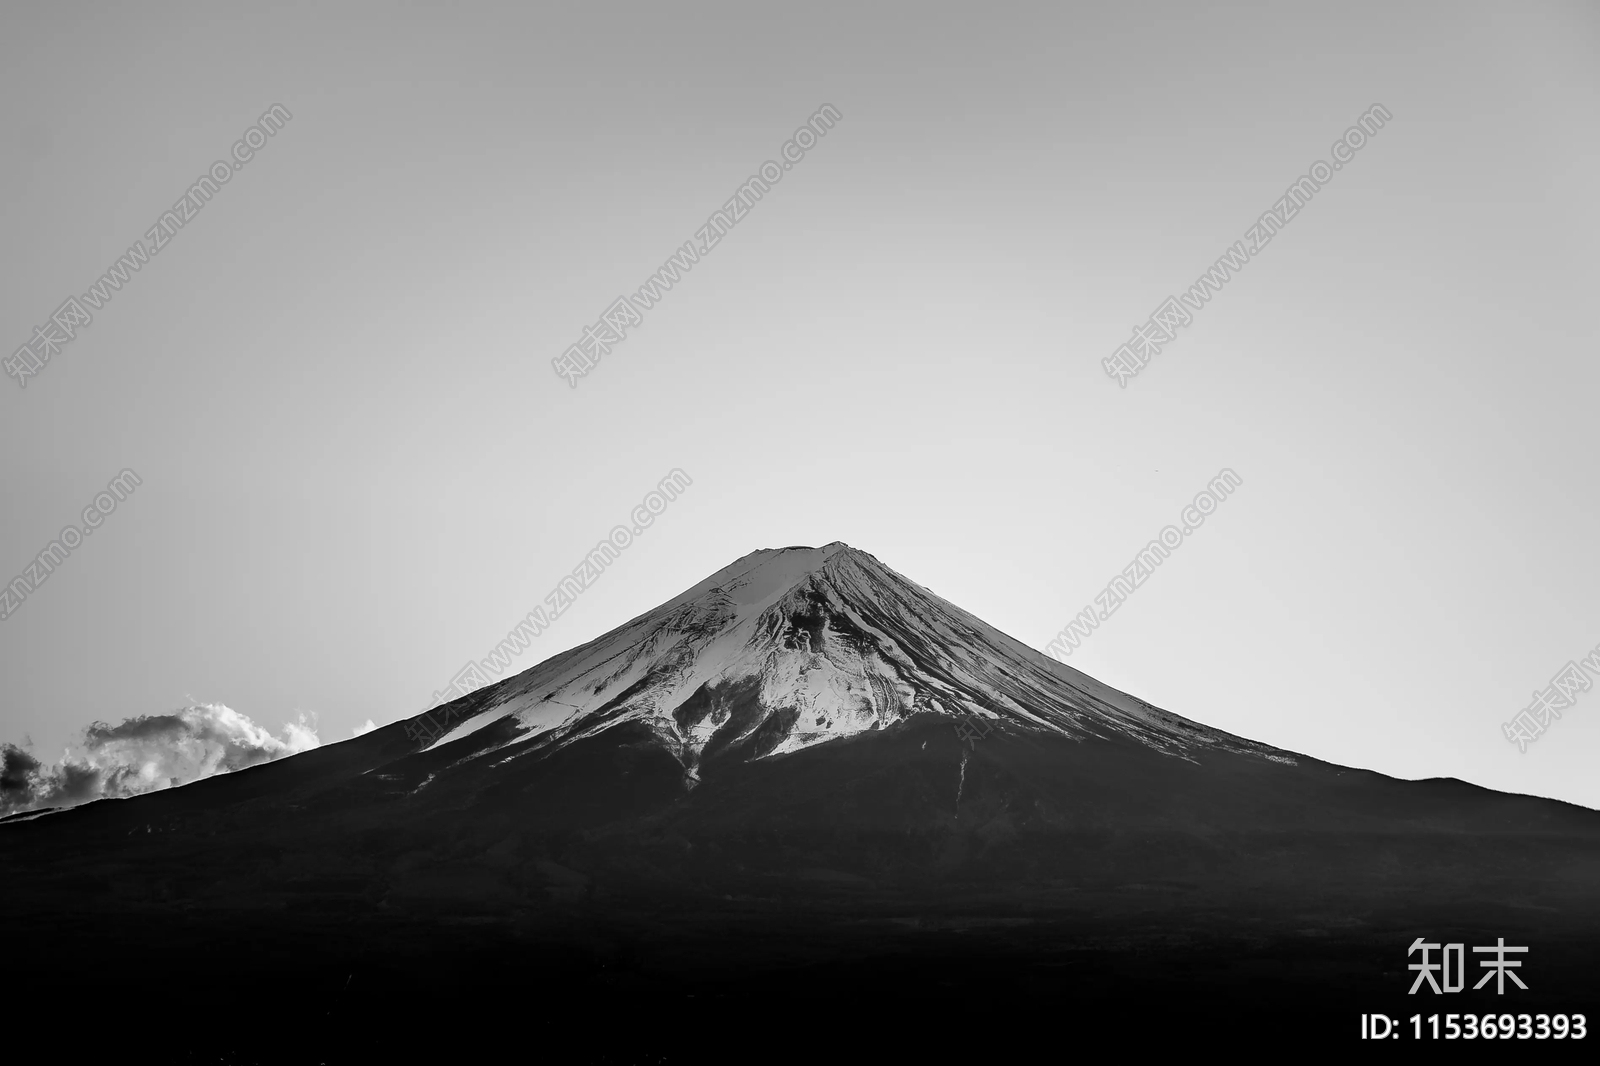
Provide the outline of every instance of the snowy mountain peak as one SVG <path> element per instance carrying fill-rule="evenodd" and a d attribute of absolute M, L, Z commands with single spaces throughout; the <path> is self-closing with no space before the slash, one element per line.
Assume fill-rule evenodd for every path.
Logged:
<path fill-rule="evenodd" d="M 820 548 L 803 546 L 758 550 L 740 558 L 672 600 L 597 639 L 446 706 L 459 722 L 432 746 L 460 745 L 464 759 L 500 751 L 500 759 L 568 744 L 626 723 L 639 722 L 682 763 L 690 788 L 708 759 L 758 760 L 884 728 L 924 713 L 966 720 L 966 732 L 1040 731 L 1142 744 L 1185 759 L 1197 748 L 1219 747 L 1288 762 L 1287 754 L 1198 725 L 1120 693 L 1020 643 L 891 570 L 871 555 L 836 541 Z"/>

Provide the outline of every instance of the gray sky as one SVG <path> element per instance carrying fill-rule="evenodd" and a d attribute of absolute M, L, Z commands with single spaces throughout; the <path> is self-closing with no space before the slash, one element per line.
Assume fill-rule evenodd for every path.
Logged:
<path fill-rule="evenodd" d="M 1522 755 L 1500 726 L 1600 639 L 1600 564 L 1595 563 L 1595 325 L 1600 15 L 1592 4 L 1095 5 L 136 5 L 27 3 L 0 14 L 0 184 L 8 251 L 0 271 L 0 358 L 95 280 L 275 103 L 293 115 L 24 388 L 0 378 L 0 571 L 9 582 L 125 468 L 143 483 L 0 626 L 0 740 L 30 739 L 50 759 L 87 723 L 222 702 L 269 727 L 314 712 L 324 742 L 422 710 L 466 660 L 483 656 L 675 467 L 694 482 L 515 664 L 518 670 L 624 622 L 755 548 L 844 541 L 1041 649 L 1225 466 L 1244 483 L 1070 658 L 1073 666 L 1173 712 L 1285 748 L 1404 777 L 1443 776 L 1600 806 L 1600 691 L 1589 692 Z M 1186 289 L 1375 103 L 1394 116 L 1138 376 L 1119 389 L 1100 364 L 1166 298 Z M 844 116 L 574 390 L 549 362 L 675 251 L 825 102 Z"/>

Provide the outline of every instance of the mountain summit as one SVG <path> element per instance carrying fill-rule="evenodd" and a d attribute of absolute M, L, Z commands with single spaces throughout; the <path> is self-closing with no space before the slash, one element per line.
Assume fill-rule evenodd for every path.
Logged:
<path fill-rule="evenodd" d="M 448 729 L 442 736 L 424 732 L 420 715 L 410 727 L 412 736 L 434 736 L 428 750 L 448 748 L 469 761 L 494 754 L 497 760 L 561 748 L 626 723 L 640 723 L 681 763 L 690 788 L 708 761 L 765 759 L 905 722 L 922 713 L 947 717 L 974 740 L 995 730 L 1133 742 L 1184 759 L 1201 750 L 1228 750 L 1293 764 L 1293 756 L 1183 719 L 1109 688 L 1006 635 L 841 541 L 821 547 L 766 549 L 747 554 L 681 595 L 599 638 L 432 712 Z"/>

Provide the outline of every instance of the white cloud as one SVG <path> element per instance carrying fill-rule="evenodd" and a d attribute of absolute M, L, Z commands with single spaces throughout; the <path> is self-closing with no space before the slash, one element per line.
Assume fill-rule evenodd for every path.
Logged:
<path fill-rule="evenodd" d="M 315 720 L 302 713 L 284 726 L 278 738 L 243 714 L 219 704 L 194 705 L 171 714 L 138 716 L 115 726 L 95 721 L 56 766 L 46 766 L 23 749 L 11 744 L 0 745 L 0 814 L 51 806 L 69 806 L 101 798 L 121 798 L 180 785 L 277 759 L 319 746 Z"/>

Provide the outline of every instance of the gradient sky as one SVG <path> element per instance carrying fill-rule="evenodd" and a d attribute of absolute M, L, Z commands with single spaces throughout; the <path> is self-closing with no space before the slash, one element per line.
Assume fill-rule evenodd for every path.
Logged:
<path fill-rule="evenodd" d="M 0 571 L 8 582 L 125 467 L 144 483 L 0 628 L 0 735 L 50 760 L 87 723 L 221 702 L 274 729 L 300 712 L 316 714 L 324 742 L 419 712 L 467 659 L 481 657 L 674 467 L 694 483 L 517 662 L 519 670 L 623 623 L 753 549 L 842 540 L 1041 649 L 1224 466 L 1245 483 L 1070 659 L 1074 667 L 1176 713 L 1301 753 L 1408 778 L 1443 776 L 1600 807 L 1600 688 L 1521 754 L 1499 728 L 1566 664 L 1600 645 L 1595 428 L 1600 14 L 1593 4 L 1089 5 L 197 5 L 13 3 L 0 14 L 0 181 L 8 252 L 0 272 L 0 355 L 8 355 L 69 296 L 81 293 L 274 103 L 294 116 L 25 389 L 0 378 Z M 1186 288 L 1374 103 L 1394 117 L 1125 390 L 1099 364 L 1165 298 Z M 825 102 L 844 117 L 575 390 L 549 364 L 622 292 L 632 292 Z"/>

